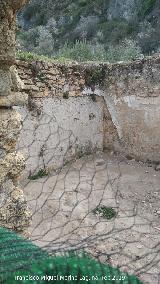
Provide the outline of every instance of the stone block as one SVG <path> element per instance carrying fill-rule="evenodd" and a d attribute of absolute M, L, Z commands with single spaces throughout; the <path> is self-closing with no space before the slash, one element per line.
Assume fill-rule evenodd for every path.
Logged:
<path fill-rule="evenodd" d="M 28 100 L 28 96 L 27 94 L 23 92 L 24 93 L 18 92 L 12 92 L 10 95 L 6 96 L 0 96 L 0 107 L 6 107 L 19 106 L 17 105 L 21 106 L 27 104 Z"/>
<path fill-rule="evenodd" d="M 14 92 L 23 90 L 24 88 L 24 84 L 20 78 L 16 69 L 13 65 L 10 69 L 11 75 L 12 85 L 12 89 Z"/>
<path fill-rule="evenodd" d="M 11 87 L 12 83 L 10 70 L 6 70 L 0 69 L 0 97 L 3 96 L 7 96 L 11 94 Z"/>
<path fill-rule="evenodd" d="M 10 152 L 14 151 L 16 144 L 18 135 L 19 135 L 22 125 L 21 121 L 21 117 L 19 113 L 18 114 L 15 110 L 5 109 L 1 109 L 0 116 L 0 146 L 2 150 L 3 148 L 6 152 Z"/>
<path fill-rule="evenodd" d="M 29 212 L 26 200 L 24 197 L 23 192 L 22 190 L 18 188 L 13 185 L 12 180 L 9 179 L 4 182 L 0 187 L 0 226 L 3 226 L 7 228 L 21 232 L 28 228 L 30 222 L 31 216 L 30 212 Z"/>
<path fill-rule="evenodd" d="M 4 158 L 0 159 L 0 184 L 2 184 L 3 183 L 7 176 L 13 179 L 14 182 L 14 178 L 16 181 L 18 176 L 19 178 L 20 173 L 21 173 L 25 166 L 25 161 L 23 155 L 19 153 L 10 153 L 12 154 L 7 154 Z"/>

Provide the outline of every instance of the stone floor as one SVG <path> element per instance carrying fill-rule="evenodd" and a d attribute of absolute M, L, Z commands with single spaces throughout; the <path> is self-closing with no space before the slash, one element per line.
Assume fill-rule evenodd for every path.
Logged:
<path fill-rule="evenodd" d="M 155 171 L 155 169 L 134 161 L 128 161 L 119 157 L 114 157 L 100 153 L 95 155 L 84 157 L 72 163 L 67 165 L 62 169 L 36 181 L 27 181 L 24 188 L 33 216 L 33 221 L 30 229 L 31 235 L 31 239 L 39 245 L 53 251 L 60 249 L 83 248 L 94 256 L 98 258 L 103 262 L 109 263 L 131 273 L 138 275 L 145 283 L 154 284 L 160 283 L 160 171 Z M 109 220 L 102 217 L 101 214 L 94 214 L 92 210 L 101 205 L 114 208 L 117 213 L 116 217 Z"/>

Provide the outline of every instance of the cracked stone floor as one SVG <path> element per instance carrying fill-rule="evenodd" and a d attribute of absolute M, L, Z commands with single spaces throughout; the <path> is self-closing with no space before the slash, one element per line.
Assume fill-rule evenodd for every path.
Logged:
<path fill-rule="evenodd" d="M 25 183 L 24 190 L 28 200 L 29 205 L 33 215 L 33 220 L 30 228 L 31 238 L 35 243 L 51 251 L 55 251 L 61 249 L 84 249 L 103 262 L 109 263 L 131 273 L 135 273 L 144 283 L 155 284 L 160 284 L 160 171 L 155 171 L 155 169 L 134 161 L 128 161 L 123 158 L 111 156 L 104 153 L 99 153 L 94 155 L 84 157 L 72 163 L 67 165 L 62 169 L 36 181 L 29 181 Z M 92 210 L 101 205 L 115 209 L 117 213 L 115 218 L 108 220 L 99 215 L 95 215 Z"/>

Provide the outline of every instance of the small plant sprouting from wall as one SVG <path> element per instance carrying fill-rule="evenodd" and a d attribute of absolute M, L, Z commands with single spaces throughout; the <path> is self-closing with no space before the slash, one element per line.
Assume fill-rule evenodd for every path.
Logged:
<path fill-rule="evenodd" d="M 63 97 L 64 99 L 68 99 L 69 97 L 69 92 L 67 91 L 63 93 Z"/>
<path fill-rule="evenodd" d="M 39 81 L 43 82 L 45 81 L 45 77 L 42 71 L 43 67 L 43 64 L 41 60 L 41 62 L 39 61 L 33 61 L 35 62 L 31 62 L 29 65 L 32 73 L 33 78 L 35 78 L 39 79 Z"/>
<path fill-rule="evenodd" d="M 85 74 L 85 79 L 87 86 L 92 88 L 93 90 L 96 85 L 102 85 L 105 77 L 105 71 L 103 67 L 104 66 L 100 67 L 98 67 L 98 65 L 96 70 L 94 66 L 94 70 L 93 68 L 88 69 Z"/>
<path fill-rule="evenodd" d="M 111 207 L 101 206 L 96 207 L 93 211 L 92 210 L 93 214 L 98 215 L 101 217 L 102 217 L 109 220 L 115 218 L 117 214 L 115 210 Z"/>
<path fill-rule="evenodd" d="M 95 114 L 91 113 L 89 115 L 89 120 L 92 120 L 96 117 Z"/>
<path fill-rule="evenodd" d="M 47 173 L 46 169 L 40 169 L 35 175 L 31 175 L 27 178 L 31 180 L 36 180 L 42 178 L 46 176 L 48 176 L 48 171 Z"/>
<path fill-rule="evenodd" d="M 38 75 L 37 73 L 37 78 L 42 82 L 44 82 L 45 78 L 44 74 L 42 74 L 41 71 Z"/>
<path fill-rule="evenodd" d="M 97 101 L 96 96 L 96 94 L 92 93 L 90 96 L 93 102 L 96 102 Z"/>

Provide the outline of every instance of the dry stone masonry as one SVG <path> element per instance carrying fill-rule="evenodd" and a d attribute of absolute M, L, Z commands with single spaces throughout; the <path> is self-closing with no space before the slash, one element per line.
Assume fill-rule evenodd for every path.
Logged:
<path fill-rule="evenodd" d="M 13 106 L 25 103 L 27 98 L 27 94 L 23 96 L 21 90 L 23 85 L 14 67 L 15 59 L 15 31 L 16 27 L 15 22 L 16 12 L 25 4 L 26 0 L 0 0 L 0 170 L 0 225 L 12 229 L 19 231 L 25 231 L 25 228 L 28 226 L 30 217 L 25 199 L 23 195 L 23 191 L 19 188 L 18 180 L 21 173 L 24 168 L 25 162 L 23 156 L 15 151 L 18 136 L 22 127 L 22 121 L 19 113 L 14 110 Z"/>

